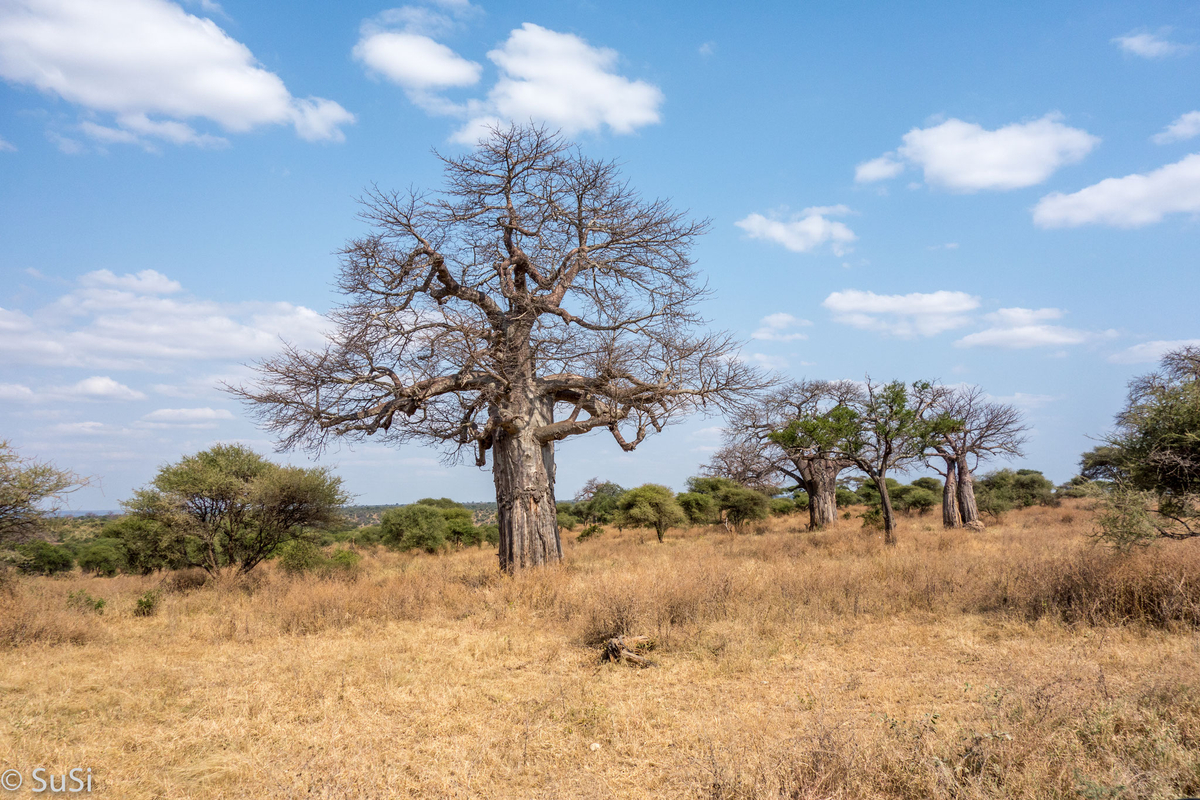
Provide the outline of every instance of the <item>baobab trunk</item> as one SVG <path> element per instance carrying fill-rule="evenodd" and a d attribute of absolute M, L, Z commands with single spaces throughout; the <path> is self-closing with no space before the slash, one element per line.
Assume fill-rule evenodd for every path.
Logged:
<path fill-rule="evenodd" d="M 947 461 L 946 466 L 945 483 L 943 489 L 943 497 L 942 512 L 944 528 L 951 529 L 963 527 L 958 501 L 958 483 L 956 475 L 956 466 L 954 461 Z"/>
<path fill-rule="evenodd" d="M 533 433 L 539 425 L 550 421 L 548 412 L 540 408 L 520 430 L 513 432 L 498 429 L 492 443 L 493 472 L 498 508 L 499 540 L 499 564 L 502 571 L 510 573 L 530 567 L 559 562 L 562 557 L 554 492 L 555 467 L 553 442 L 541 443 Z"/>
<path fill-rule="evenodd" d="M 805 488 L 809 497 L 810 530 L 819 530 L 837 520 L 836 488 L 837 469 L 831 466 L 815 463 L 810 466 L 810 477 Z"/>
<path fill-rule="evenodd" d="M 896 527 L 894 513 L 886 482 L 886 473 L 878 476 L 868 474 L 880 495 L 881 511 L 884 524 L 884 545 L 893 546 L 897 543 L 895 532 Z"/>
<path fill-rule="evenodd" d="M 958 503 L 961 517 L 964 526 L 982 528 L 973 487 L 973 477 L 965 457 L 959 457 L 956 462 Z"/>

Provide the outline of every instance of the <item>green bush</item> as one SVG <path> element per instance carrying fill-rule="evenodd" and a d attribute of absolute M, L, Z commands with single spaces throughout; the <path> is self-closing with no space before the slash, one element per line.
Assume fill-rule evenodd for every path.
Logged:
<path fill-rule="evenodd" d="M 362 558 L 360 553 L 347 549 L 340 549 L 335 551 L 328 559 L 329 565 L 335 569 L 342 570 L 348 572 L 356 571 Z"/>
<path fill-rule="evenodd" d="M 138 597 L 133 612 L 135 616 L 142 617 L 147 617 L 152 616 L 157 613 L 160 597 L 160 593 L 155 590 L 149 590 Z"/>
<path fill-rule="evenodd" d="M 785 498 L 775 498 L 770 501 L 770 513 L 779 516 L 791 514 L 797 512 L 797 505 L 793 500 Z"/>
<path fill-rule="evenodd" d="M 568 531 L 572 531 L 581 521 L 571 513 L 560 510 L 557 513 L 556 520 L 559 527 Z"/>
<path fill-rule="evenodd" d="M 894 505 L 897 510 L 904 511 L 915 511 L 923 515 L 937 505 L 940 501 L 937 495 L 925 488 L 914 485 L 907 487 L 900 487 L 908 490 L 900 493 Z"/>
<path fill-rule="evenodd" d="M 884 531 L 884 520 L 881 505 L 871 505 L 862 514 L 862 526 L 864 530 Z"/>
<path fill-rule="evenodd" d="M 403 551 L 418 549 L 430 553 L 436 553 L 446 546 L 450 526 L 438 508 L 429 505 L 415 504 L 389 510 L 383 514 L 381 524 L 383 541 L 387 544 Z"/>
<path fill-rule="evenodd" d="M 98 538 L 84 545 L 80 550 L 77 557 L 77 563 L 85 573 L 106 577 L 111 577 L 127 569 L 128 565 L 126 552 L 123 542 L 118 539 Z"/>
<path fill-rule="evenodd" d="M 709 524 L 716 521 L 718 512 L 716 501 L 711 495 L 697 492 L 687 492 L 677 495 L 676 500 L 691 524 Z"/>
<path fill-rule="evenodd" d="M 67 603 L 68 607 L 83 611 L 92 612 L 98 614 L 102 614 L 107 601 L 101 598 L 93 598 L 90 594 L 83 590 L 79 590 L 68 594 Z"/>
<path fill-rule="evenodd" d="M 853 491 L 846 487 L 842 486 L 837 486 L 835 492 L 835 500 L 837 508 L 844 508 L 861 504 L 862 502 L 858 495 Z"/>
<path fill-rule="evenodd" d="M 74 565 L 74 560 L 69 552 L 65 548 L 40 540 L 36 540 L 26 544 L 18 545 L 16 549 L 19 554 L 24 557 L 19 565 L 19 569 L 28 574 L 51 575 L 71 570 Z"/>
<path fill-rule="evenodd" d="M 320 548 L 311 541 L 297 539 L 284 543 L 278 550 L 277 559 L 280 567 L 289 574 L 296 574 L 314 571 L 325 565 L 326 559 Z"/>
<path fill-rule="evenodd" d="M 689 520 L 683 510 L 676 501 L 674 493 L 667 487 L 656 484 L 645 484 L 625 493 L 618 501 L 618 510 L 614 521 L 619 525 L 655 529 L 659 542 L 663 541 L 665 530 L 683 525 Z"/>
<path fill-rule="evenodd" d="M 925 476 L 912 481 L 912 486 L 924 489 L 940 497 L 943 490 L 943 483 L 936 478 Z"/>
<path fill-rule="evenodd" d="M 810 500 L 808 494 L 804 490 L 798 489 L 793 495 L 793 501 L 797 509 L 803 511 L 809 509 Z"/>
<path fill-rule="evenodd" d="M 602 532 L 602 528 L 599 524 L 593 523 L 586 526 L 577 537 L 577 542 L 582 542 Z"/>
<path fill-rule="evenodd" d="M 997 518 L 1012 508 L 1029 507 L 1035 505 L 1053 505 L 1060 501 L 1054 494 L 1054 486 L 1040 471 L 1025 469 L 1013 471 L 1006 468 L 989 473 L 974 484 L 977 503 L 980 512 Z"/>
<path fill-rule="evenodd" d="M 158 570 L 186 568 L 189 564 L 183 537 L 170 532 L 157 521 L 126 516 L 104 526 L 101 535 L 102 539 L 119 541 L 124 551 L 126 564 L 123 569 L 133 573 L 146 575 Z"/>

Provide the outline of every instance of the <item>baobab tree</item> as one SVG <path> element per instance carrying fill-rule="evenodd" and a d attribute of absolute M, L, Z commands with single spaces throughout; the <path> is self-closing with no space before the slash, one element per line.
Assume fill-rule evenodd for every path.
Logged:
<path fill-rule="evenodd" d="M 782 477 L 792 480 L 807 493 L 809 500 L 810 529 L 817 531 L 837 519 L 836 483 L 839 473 L 855 465 L 853 459 L 830 449 L 834 444 L 810 435 L 803 426 L 794 428 L 791 438 L 772 437 L 773 433 L 787 427 L 790 421 L 815 417 L 838 405 L 847 405 L 860 398 L 861 388 L 851 381 L 806 381 L 787 384 L 763 394 L 733 417 L 726 432 L 724 445 L 705 468 L 707 473 L 731 478 L 753 488 L 773 485 Z"/>
<path fill-rule="evenodd" d="M 735 358 L 737 344 L 728 334 L 705 332 L 695 304 L 707 293 L 690 256 L 691 244 L 707 227 L 659 200 L 646 201 L 623 180 L 615 164 L 589 159 L 555 133 L 531 125 L 494 129 L 466 156 L 442 157 L 445 184 L 439 193 L 370 191 L 359 214 L 373 229 L 343 248 L 339 286 L 347 301 L 330 315 L 334 326 L 323 349 L 305 352 L 292 347 L 259 364 L 256 383 L 235 389 L 284 445 L 321 449 L 332 439 L 357 440 L 371 435 L 390 443 L 420 442 L 441 445 L 452 461 L 470 453 L 481 468 L 491 452 L 500 531 L 500 566 L 506 572 L 561 559 L 554 493 L 554 442 L 599 429 L 608 430 L 622 450 L 633 451 L 646 437 L 699 407 L 733 410 L 742 394 L 766 383 L 757 371 Z"/>
<path fill-rule="evenodd" d="M 1020 411 L 1015 406 L 991 401 L 983 390 L 978 386 L 956 387 L 938 386 L 935 390 L 928 412 L 933 416 L 953 420 L 954 424 L 943 427 L 939 436 L 931 440 L 926 463 L 936 458 L 942 462 L 943 469 L 930 465 L 944 477 L 943 500 L 943 525 L 949 528 L 981 526 L 974 490 L 974 472 L 982 461 L 997 457 L 1021 457 L 1027 430 Z"/>

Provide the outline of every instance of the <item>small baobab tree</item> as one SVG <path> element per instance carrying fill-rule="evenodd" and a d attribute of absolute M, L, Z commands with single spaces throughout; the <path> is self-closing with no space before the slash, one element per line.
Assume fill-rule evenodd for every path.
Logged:
<path fill-rule="evenodd" d="M 705 468 L 706 473 L 731 478 L 754 488 L 774 485 L 783 478 L 792 480 L 809 495 L 810 529 L 817 530 L 835 521 L 837 517 L 836 492 L 837 478 L 842 471 L 855 465 L 853 459 L 832 449 L 834 444 L 821 437 L 811 435 L 804 426 L 796 426 L 789 437 L 772 437 L 773 433 L 787 427 L 791 421 L 814 418 L 839 405 L 851 404 L 861 396 L 861 387 L 850 381 L 806 381 L 789 383 L 761 394 L 732 418 L 726 432 L 724 445 Z"/>
<path fill-rule="evenodd" d="M 991 401 L 981 388 L 976 386 L 956 387 L 937 386 L 928 410 L 931 417 L 954 420 L 954 424 L 941 426 L 939 435 L 931 438 L 925 461 L 943 477 L 943 525 L 948 528 L 982 526 L 974 492 L 974 473 L 980 463 L 989 459 L 1021 456 L 1027 428 L 1024 424 L 1021 412 L 1013 405 Z M 941 460 L 941 469 L 933 462 Z"/>
<path fill-rule="evenodd" d="M 659 200 L 646 201 L 623 180 L 615 164 L 589 159 L 558 135 L 530 125 L 493 130 L 467 155 L 443 157 L 445 184 L 439 193 L 370 191 L 360 215 L 373 229 L 343 248 L 339 287 L 348 300 L 331 315 L 334 328 L 324 349 L 303 352 L 293 347 L 258 365 L 258 382 L 235 389 L 285 445 L 320 449 L 332 439 L 378 438 L 390 443 L 421 442 L 441 445 L 452 460 L 470 453 L 481 468 L 491 453 L 500 531 L 500 566 L 506 572 L 561 559 L 554 493 L 554 442 L 599 429 L 608 430 L 622 449 L 632 451 L 648 435 L 702 406 L 728 412 L 743 392 L 760 388 L 765 379 L 734 356 L 738 345 L 728 334 L 705 332 L 695 306 L 706 290 L 690 257 L 691 244 L 707 227 Z"/>

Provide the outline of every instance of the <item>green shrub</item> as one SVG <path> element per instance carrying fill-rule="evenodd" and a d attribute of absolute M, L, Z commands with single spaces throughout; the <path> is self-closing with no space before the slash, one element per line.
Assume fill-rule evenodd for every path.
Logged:
<path fill-rule="evenodd" d="M 678 495 L 675 499 L 692 524 L 709 524 L 716 521 L 718 512 L 716 501 L 711 495 L 697 492 L 686 492 Z"/>
<path fill-rule="evenodd" d="M 645 484 L 625 493 L 618 501 L 618 512 L 614 522 L 620 525 L 655 529 L 659 542 L 663 541 L 666 529 L 686 524 L 687 516 L 676 501 L 674 493 L 667 487 L 656 484 Z"/>
<path fill-rule="evenodd" d="M 348 572 L 356 571 L 362 558 L 360 553 L 347 549 L 340 549 L 335 551 L 328 559 L 329 565 L 335 569 L 342 570 Z"/>
<path fill-rule="evenodd" d="M 779 516 L 791 514 L 797 512 L 797 505 L 793 500 L 785 498 L 775 498 L 770 501 L 770 513 Z"/>
<path fill-rule="evenodd" d="M 918 487 L 915 484 L 909 487 L 902 487 L 909 491 L 900 492 L 894 505 L 897 510 L 904 511 L 916 511 L 921 514 L 925 514 L 939 503 L 939 497 L 926 488 Z"/>
<path fill-rule="evenodd" d="M 586 526 L 577 537 L 577 542 L 582 542 L 602 532 L 602 528 L 599 524 L 593 523 Z"/>
<path fill-rule="evenodd" d="M 803 490 L 797 490 L 793 495 L 793 502 L 798 510 L 803 511 L 809 509 L 810 500 L 808 494 Z"/>
<path fill-rule="evenodd" d="M 125 549 L 122 540 L 116 539 L 99 538 L 83 546 L 78 554 L 77 561 L 83 572 L 105 577 L 111 577 L 127 569 L 128 565 Z"/>
<path fill-rule="evenodd" d="M 383 541 L 387 544 L 403 551 L 418 549 L 434 554 L 445 547 L 450 526 L 438 508 L 429 505 L 415 504 L 390 510 L 384 513 L 381 524 Z"/>
<path fill-rule="evenodd" d="M 39 540 L 17 546 L 16 551 L 24 557 L 18 568 L 28 574 L 51 575 L 71 570 L 74 565 L 74 560 L 69 552 L 64 548 Z"/>
<path fill-rule="evenodd" d="M 140 617 L 147 617 L 152 616 L 157 613 L 160 597 L 160 593 L 155 590 L 148 590 L 138 597 L 133 611 L 134 615 Z"/>
<path fill-rule="evenodd" d="M 498 545 L 500 536 L 499 526 L 496 524 L 488 524 L 479 527 L 482 535 L 482 541 L 494 546 Z"/>
<path fill-rule="evenodd" d="M 853 491 L 846 487 L 842 486 L 837 486 L 835 490 L 835 500 L 837 508 L 844 508 L 861 504 L 862 502 L 858 495 Z"/>
<path fill-rule="evenodd" d="M 170 532 L 157 521 L 126 516 L 104 526 L 101 535 L 102 539 L 119 541 L 125 555 L 126 564 L 123 568 L 133 573 L 146 575 L 158 570 L 186 568 L 189 564 L 183 537 Z"/>
<path fill-rule="evenodd" d="M 862 514 L 862 526 L 864 530 L 884 531 L 884 520 L 882 512 L 882 508 L 879 504 L 868 507 Z"/>
<path fill-rule="evenodd" d="M 556 520 L 559 527 L 568 531 L 572 531 L 581 521 L 571 513 L 559 510 L 556 516 Z"/>
<path fill-rule="evenodd" d="M 104 608 L 107 604 L 106 600 L 99 598 L 93 598 L 90 594 L 83 590 L 79 590 L 68 594 L 67 603 L 68 607 L 83 611 L 92 612 L 98 614 L 102 614 Z"/>
<path fill-rule="evenodd" d="M 925 476 L 912 481 L 912 486 L 924 489 L 938 496 L 943 492 L 943 483 L 936 478 Z"/>
<path fill-rule="evenodd" d="M 284 543 L 277 551 L 278 555 L 277 559 L 280 567 L 289 574 L 296 574 L 314 571 L 326 564 L 326 559 L 318 546 L 310 541 L 297 539 Z"/>

